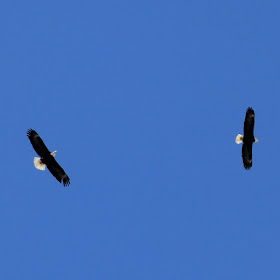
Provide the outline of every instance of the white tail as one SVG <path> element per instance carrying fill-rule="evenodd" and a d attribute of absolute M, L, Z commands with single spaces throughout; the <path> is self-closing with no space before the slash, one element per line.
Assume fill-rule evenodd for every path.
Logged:
<path fill-rule="evenodd" d="M 37 157 L 34 157 L 34 164 L 37 169 L 41 170 L 45 170 L 46 166 L 46 165 L 42 163 L 41 158 Z"/>
<path fill-rule="evenodd" d="M 55 157 L 55 156 L 57 152 L 56 150 L 50 154 L 54 157 Z"/>
<path fill-rule="evenodd" d="M 243 135 L 239 134 L 236 136 L 235 142 L 238 144 L 242 143 L 243 141 Z"/>

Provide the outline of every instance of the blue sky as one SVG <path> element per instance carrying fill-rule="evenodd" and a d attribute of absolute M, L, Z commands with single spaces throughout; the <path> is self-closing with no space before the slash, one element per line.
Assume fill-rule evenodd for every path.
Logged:
<path fill-rule="evenodd" d="M 0 113 L 2 128 L 0 219 L 0 279 L 127 279 L 131 280 L 178 279 L 214 279 L 218 280 L 279 279 L 280 192 L 279 169 L 279 87 L 279 11 L 280 5 L 278 1 L 158 1 L 27 1 L 1 2 L 0 9 L 1 38 L 0 69 Z M 48 171 L 42 172 L 33 167 L 33 158 L 36 154 L 25 134 L 28 128 L 36 130 L 51 151 L 58 150 L 56 157 L 71 179 L 71 186 L 65 189 Z M 253 167 L 249 172 L 243 168 L 240 145 L 234 144 L 235 136 L 242 132 L 245 113 L 248 106 L 254 107 L 256 117 L 255 136 L 262 141 L 253 146 Z"/>

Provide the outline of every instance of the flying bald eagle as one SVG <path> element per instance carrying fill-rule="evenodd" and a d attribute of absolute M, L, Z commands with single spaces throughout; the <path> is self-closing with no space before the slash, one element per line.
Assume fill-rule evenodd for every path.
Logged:
<path fill-rule="evenodd" d="M 246 110 L 246 114 L 244 124 L 244 136 L 240 134 L 237 135 L 235 142 L 239 145 L 242 141 L 243 143 L 242 150 L 242 154 L 243 162 L 245 169 L 250 169 L 252 166 L 252 146 L 254 142 L 259 142 L 259 140 L 254 137 L 254 127 L 255 115 L 254 110 L 250 107 Z"/>
<path fill-rule="evenodd" d="M 45 145 L 43 141 L 37 133 L 37 132 L 31 129 L 27 130 L 27 135 L 33 147 L 36 152 L 40 157 L 34 157 L 34 164 L 37 169 L 41 170 L 45 170 L 46 165 L 52 174 L 59 182 L 63 182 L 63 186 L 68 186 L 70 183 L 70 179 L 62 168 L 57 162 L 54 157 L 55 157 L 57 151 L 55 151 L 51 153 L 50 152 Z"/>

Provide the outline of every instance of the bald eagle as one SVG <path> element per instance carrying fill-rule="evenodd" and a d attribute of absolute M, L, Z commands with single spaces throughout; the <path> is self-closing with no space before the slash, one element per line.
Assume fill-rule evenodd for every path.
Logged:
<path fill-rule="evenodd" d="M 68 186 L 70 183 L 70 179 L 62 168 L 57 162 L 54 157 L 55 157 L 57 151 L 55 151 L 51 153 L 50 152 L 45 145 L 43 141 L 37 133 L 37 132 L 31 129 L 27 130 L 27 135 L 33 147 L 36 152 L 40 157 L 34 157 L 34 164 L 37 169 L 41 170 L 45 170 L 46 165 L 47 167 L 51 173 L 59 182 L 63 182 L 63 186 Z"/>
<path fill-rule="evenodd" d="M 246 114 L 244 124 L 244 136 L 240 134 L 238 134 L 235 140 L 236 143 L 239 144 L 243 142 L 242 150 L 242 154 L 243 162 L 245 169 L 249 170 L 252 166 L 252 146 L 254 142 L 259 142 L 259 140 L 254 137 L 254 127 L 255 115 L 254 110 L 250 107 L 246 110 Z"/>

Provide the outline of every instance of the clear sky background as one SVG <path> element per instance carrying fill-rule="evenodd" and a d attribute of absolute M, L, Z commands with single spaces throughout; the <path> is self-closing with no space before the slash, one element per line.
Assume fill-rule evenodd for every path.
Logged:
<path fill-rule="evenodd" d="M 212 279 L 219 280 L 280 279 L 280 222 L 279 109 L 280 95 L 279 72 L 279 25 L 279 1 L 123 1 L 2 1 L 0 8 L 1 42 L 0 63 L 1 170 L 0 207 L 0 279 L 78 279 L 119 280 Z M 25 134 L 28 128 L 36 130 L 51 151 L 58 150 L 56 158 L 71 179 L 71 185 L 66 189 L 47 171 L 43 172 L 34 168 L 33 159 L 36 154 Z M 245 113 L 248 106 L 254 107 L 256 118 L 255 135 L 261 142 L 253 146 L 253 168 L 247 172 L 243 167 L 240 145 L 234 143 L 237 134 L 242 133 Z"/>

